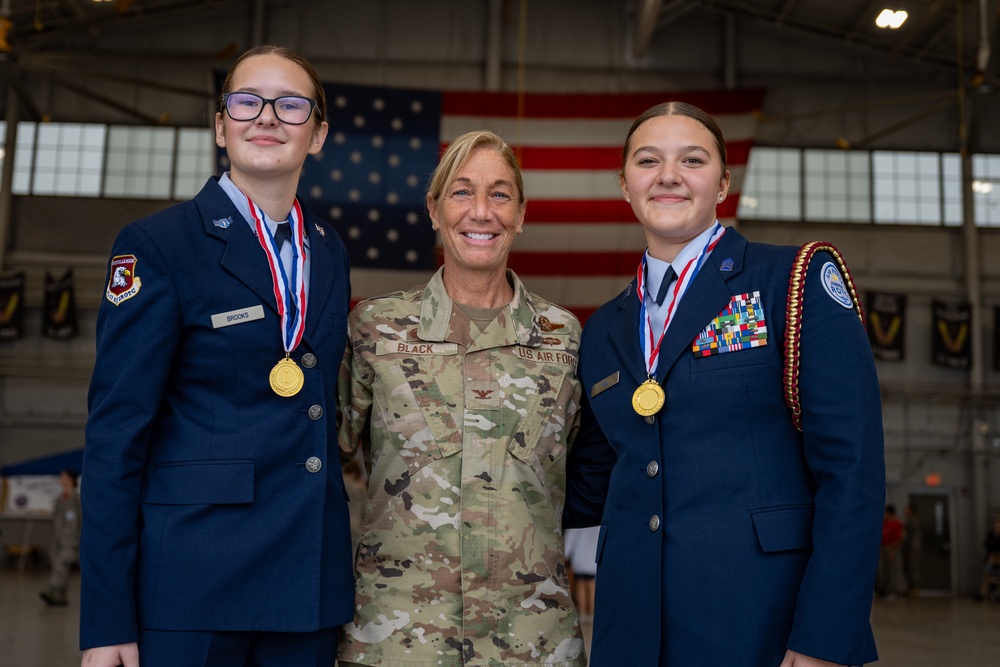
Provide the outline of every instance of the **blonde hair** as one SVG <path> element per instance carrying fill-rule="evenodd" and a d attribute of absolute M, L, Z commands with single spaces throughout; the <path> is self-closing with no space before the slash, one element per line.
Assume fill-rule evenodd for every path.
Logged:
<path fill-rule="evenodd" d="M 455 176 L 475 150 L 482 149 L 494 150 L 504 158 L 513 171 L 518 194 L 518 206 L 524 206 L 525 199 L 522 174 L 516 157 L 511 149 L 500 136 L 490 131 L 482 130 L 465 133 L 454 140 L 444 152 L 430 180 L 427 193 L 429 198 L 439 202 L 446 186 L 454 180 Z"/>

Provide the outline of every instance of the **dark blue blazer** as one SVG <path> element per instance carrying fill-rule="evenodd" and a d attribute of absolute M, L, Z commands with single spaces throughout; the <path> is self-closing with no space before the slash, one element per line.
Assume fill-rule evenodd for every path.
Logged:
<path fill-rule="evenodd" d="M 305 385 L 295 397 L 279 397 L 269 386 L 269 371 L 284 355 L 272 280 L 265 255 L 249 225 L 213 178 L 195 198 L 124 227 L 115 242 L 112 256 L 135 256 L 131 277 L 139 291 L 117 305 L 104 298 L 98 316 L 96 365 L 91 381 L 82 484 L 83 493 L 81 648 L 137 641 L 137 627 L 167 630 L 269 631 L 303 632 L 336 626 L 352 619 L 353 585 L 349 513 L 338 453 L 335 412 L 338 371 L 345 347 L 350 288 L 347 252 L 334 229 L 305 212 L 311 269 L 305 336 L 292 355 L 304 372 Z M 254 311 L 263 317 L 236 317 L 237 324 L 217 327 L 212 315 Z"/>
<path fill-rule="evenodd" d="M 666 393 L 665 405 L 650 423 L 631 409 L 632 393 L 646 377 L 639 339 L 639 306 L 634 283 L 590 317 L 583 332 L 579 372 L 588 402 L 582 431 L 570 455 L 565 527 L 601 523 L 592 660 L 593 667 L 664 665 L 671 667 L 778 667 L 787 649 L 841 664 L 857 665 L 877 659 L 869 618 L 885 497 L 880 395 L 869 343 L 856 312 L 835 302 L 823 288 L 819 271 L 832 256 L 823 252 L 812 258 L 805 289 L 800 384 L 804 431 L 794 429 L 783 392 L 783 349 L 789 273 L 797 248 L 750 243 L 733 229 L 728 229 L 681 301 L 662 346 L 656 374 Z M 760 291 L 768 337 L 764 346 L 705 357 L 691 351 L 694 339 L 737 295 Z"/>

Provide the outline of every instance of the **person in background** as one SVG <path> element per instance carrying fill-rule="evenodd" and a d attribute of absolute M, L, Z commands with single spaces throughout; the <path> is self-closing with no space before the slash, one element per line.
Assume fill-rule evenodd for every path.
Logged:
<path fill-rule="evenodd" d="M 360 446 L 370 467 L 368 505 L 356 562 L 356 607 L 353 621 L 343 627 L 339 665 L 490 665 L 576 667 L 585 666 L 584 643 L 569 589 L 561 527 L 566 458 L 577 428 L 580 388 L 576 375 L 580 327 L 573 314 L 529 292 L 507 265 L 512 246 L 524 223 L 525 197 L 518 161 L 502 138 L 484 130 L 461 135 L 446 148 L 433 175 L 426 200 L 433 228 L 440 231 L 444 264 L 426 285 L 359 302 L 350 315 L 351 346 L 345 357 L 339 394 L 342 402 L 341 448 L 349 461 Z"/>
<path fill-rule="evenodd" d="M 993 522 L 991 531 L 987 533 L 983 546 L 984 551 L 982 580 L 977 598 L 981 600 L 990 598 L 991 586 L 996 596 L 992 599 L 1000 599 L 1000 517 L 995 517 Z"/>
<path fill-rule="evenodd" d="M 564 532 L 566 557 L 571 569 L 574 591 L 574 599 L 581 622 L 592 623 L 595 603 L 596 581 L 596 556 L 599 533 L 599 527 L 595 526 L 587 528 L 566 529 Z"/>
<path fill-rule="evenodd" d="M 920 596 L 921 580 L 921 572 L 920 563 L 923 547 L 923 538 L 922 527 L 915 506 L 910 502 L 904 508 L 905 521 L 902 546 L 904 573 L 907 586 L 907 593 L 911 598 Z"/>
<path fill-rule="evenodd" d="M 869 620 L 885 489 L 880 392 L 871 351 L 845 264 L 832 246 L 785 247 L 751 242 L 716 220 L 716 207 L 727 197 L 730 185 L 724 138 L 716 121 L 701 109 L 684 102 L 669 102 L 647 109 L 633 124 L 625 140 L 620 186 L 644 232 L 648 251 L 637 259 L 636 279 L 588 318 L 582 339 L 579 371 L 586 403 L 577 442 L 569 456 L 565 528 L 600 524 L 592 667 L 628 665 L 795 667 L 863 664 L 878 657 Z"/>
<path fill-rule="evenodd" d="M 897 518 L 895 505 L 887 504 L 884 510 L 878 573 L 876 579 L 875 590 L 884 599 L 888 601 L 894 600 L 906 590 L 903 566 L 903 555 L 902 550 L 904 531 L 903 523 Z"/>
<path fill-rule="evenodd" d="M 66 592 L 70 569 L 78 560 L 82 517 L 81 500 L 77 490 L 78 473 L 71 469 L 63 469 L 60 474 L 60 483 L 62 492 L 55 502 L 53 512 L 53 528 L 54 536 L 51 557 L 52 572 L 47 589 L 39 593 L 41 599 L 49 606 L 66 606 L 68 602 Z"/>
<path fill-rule="evenodd" d="M 335 429 L 337 374 L 346 344 L 350 289 L 347 252 L 334 229 L 302 208 L 295 194 L 306 158 L 321 151 L 327 132 L 324 90 L 310 63 L 292 50 L 265 45 L 242 54 L 229 71 L 215 118 L 216 143 L 228 156 L 229 172 L 210 179 L 195 198 L 126 226 L 115 241 L 97 327 L 97 360 L 91 383 L 84 455 L 81 640 L 84 667 L 193 667 L 198 666 L 329 667 L 335 660 L 337 627 L 351 618 L 353 602 L 350 521 Z"/>

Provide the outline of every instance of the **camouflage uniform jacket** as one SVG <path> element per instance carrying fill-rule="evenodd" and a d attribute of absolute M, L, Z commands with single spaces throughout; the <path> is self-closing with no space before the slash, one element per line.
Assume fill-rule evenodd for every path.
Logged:
<path fill-rule="evenodd" d="M 53 533 L 54 549 L 61 548 L 75 549 L 79 547 L 81 530 L 82 510 L 80 494 L 74 491 L 68 495 L 60 494 L 54 504 L 53 515 Z"/>
<path fill-rule="evenodd" d="M 356 618 L 342 629 L 339 660 L 372 665 L 482 665 L 583 667 L 586 663 L 581 632 L 571 598 L 564 560 L 561 518 L 565 495 L 566 455 L 579 421 L 580 384 L 575 374 L 581 326 L 572 314 L 528 292 L 511 270 L 507 276 L 514 288 L 513 301 L 477 336 L 468 317 L 448 297 L 440 270 L 426 286 L 363 301 L 350 314 L 350 344 L 341 373 L 342 421 L 339 444 L 349 458 L 363 442 L 369 469 L 369 493 L 356 562 Z"/>

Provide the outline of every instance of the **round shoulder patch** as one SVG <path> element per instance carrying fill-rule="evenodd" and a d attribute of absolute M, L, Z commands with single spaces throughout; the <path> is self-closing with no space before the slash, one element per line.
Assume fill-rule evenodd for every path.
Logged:
<path fill-rule="evenodd" d="M 835 302 L 847 309 L 853 309 L 854 305 L 853 301 L 846 287 L 844 279 L 836 265 L 832 262 L 827 261 L 823 266 L 821 270 L 822 282 L 824 289 Z"/>

